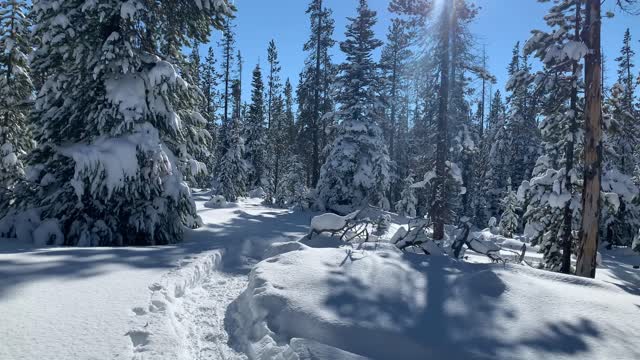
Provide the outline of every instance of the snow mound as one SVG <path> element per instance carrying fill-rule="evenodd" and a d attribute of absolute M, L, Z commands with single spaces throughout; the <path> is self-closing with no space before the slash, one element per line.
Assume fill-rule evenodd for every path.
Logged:
<path fill-rule="evenodd" d="M 131 328 L 127 333 L 131 341 L 131 359 L 149 360 L 158 359 L 190 360 L 196 357 L 190 353 L 188 328 L 181 321 L 182 298 L 190 291 L 197 287 L 221 267 L 223 250 L 216 250 L 205 254 L 196 259 L 188 258 L 182 261 L 177 268 L 167 274 L 159 281 L 149 286 L 149 303 L 131 309 Z"/>
<path fill-rule="evenodd" d="M 216 209 L 229 208 L 234 207 L 234 205 L 226 201 L 225 197 L 221 195 L 213 195 L 211 199 L 204 204 L 204 207 L 212 209 Z"/>
<path fill-rule="evenodd" d="M 230 345 L 237 351 L 243 351 L 252 359 L 290 359 L 300 339 L 361 356 L 384 360 L 407 359 L 570 359 L 639 358 L 640 350 L 628 341 L 628 334 L 640 331 L 637 306 L 638 298 L 606 282 L 567 276 L 514 265 L 469 264 L 444 257 L 428 257 L 402 253 L 388 244 L 362 244 L 361 248 L 299 248 L 293 252 L 281 254 L 259 263 L 251 272 L 249 287 L 229 308 L 225 325 L 230 336 Z"/>
<path fill-rule="evenodd" d="M 312 232 L 320 233 L 327 232 L 335 232 L 341 230 L 345 228 L 349 220 L 351 220 L 357 215 L 359 211 L 357 211 L 345 216 L 341 216 L 336 214 L 330 213 L 323 214 L 313 217 L 311 223 L 311 228 Z"/>

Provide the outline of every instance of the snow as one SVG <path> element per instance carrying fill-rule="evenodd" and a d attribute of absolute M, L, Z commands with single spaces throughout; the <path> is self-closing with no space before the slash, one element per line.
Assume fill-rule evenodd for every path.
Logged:
<path fill-rule="evenodd" d="M 367 357 L 378 359 L 571 359 L 638 358 L 640 352 L 628 338 L 628 334 L 640 330 L 637 320 L 637 295 L 606 281 L 585 279 L 536 270 L 518 265 L 471 264 L 454 261 L 446 257 L 428 257 L 401 253 L 392 247 L 381 244 L 364 248 L 303 248 L 273 257 L 258 264 L 251 273 L 249 288 L 231 306 L 230 335 L 232 347 L 247 353 L 250 359 L 287 358 L 298 337 Z"/>
<path fill-rule="evenodd" d="M 312 231 L 319 233 L 326 232 L 333 232 L 341 230 L 345 228 L 348 221 L 352 219 L 357 213 L 357 211 L 346 216 L 341 216 L 336 214 L 330 213 L 322 214 L 314 217 L 311 222 L 311 227 Z"/>
<path fill-rule="evenodd" d="M 321 230 L 350 218 L 326 214 L 322 215 L 263 207 L 259 198 L 241 199 L 235 207 L 211 209 L 204 206 L 211 197 L 203 191 L 193 194 L 205 227 L 188 232 L 186 242 L 172 246 L 140 248 L 45 248 L 33 245 L 59 239 L 60 230 L 55 222 L 41 221 L 38 212 L 15 214 L 11 223 L 0 224 L 2 236 L 21 231 L 31 242 L 0 239 L 0 339 L 0 359 L 134 359 L 138 360 L 247 359 L 361 360 L 367 358 L 384 359 L 576 359 L 630 359 L 640 357 L 640 352 L 628 336 L 640 331 L 638 315 L 640 272 L 632 267 L 640 264 L 640 256 L 626 249 L 603 250 L 597 281 L 539 271 L 522 265 L 474 263 L 472 252 L 468 252 L 471 262 L 456 261 L 446 256 L 428 256 L 403 253 L 387 242 L 346 245 L 326 233 L 308 239 L 309 222 Z M 503 238 L 488 229 L 471 234 L 485 245 L 516 250 L 523 240 Z M 397 216 L 393 216 L 384 238 L 406 230 Z"/>
<path fill-rule="evenodd" d="M 224 326 L 225 308 L 247 287 L 246 258 L 260 257 L 270 243 L 291 241 L 306 235 L 311 215 L 263 207 L 260 199 L 243 199 L 238 208 L 208 209 L 203 206 L 208 197 L 199 193 L 195 195 L 200 215 L 207 224 L 201 229 L 188 232 L 185 242 L 174 246 L 139 248 L 42 248 L 25 241 L 0 239 L 0 339 L 0 359 L 22 360 L 41 359 L 72 360 L 105 359 L 156 359 L 195 359 L 191 352 L 199 351 L 203 359 L 236 359 L 237 354 L 226 346 Z M 19 215 L 29 237 L 39 225 L 39 217 L 37 213 Z M 0 224 L 1 231 L 12 226 Z M 162 311 L 158 301 L 168 306 Z M 176 354 L 177 357 L 167 357 L 160 354 Z"/>

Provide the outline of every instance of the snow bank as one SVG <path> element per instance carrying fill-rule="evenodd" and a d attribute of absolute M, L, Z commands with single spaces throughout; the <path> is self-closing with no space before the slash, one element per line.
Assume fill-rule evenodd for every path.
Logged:
<path fill-rule="evenodd" d="M 298 248 L 293 252 L 281 254 L 259 263 L 251 273 L 249 288 L 229 307 L 226 327 L 230 335 L 230 345 L 237 350 L 246 352 L 251 359 L 289 358 L 298 339 L 376 359 L 536 359 L 631 359 L 640 357 L 640 351 L 627 337 L 639 331 L 637 297 L 610 283 L 556 274 L 513 265 L 468 264 L 443 257 L 432 257 L 403 254 L 388 244 L 370 244 L 362 248 Z"/>

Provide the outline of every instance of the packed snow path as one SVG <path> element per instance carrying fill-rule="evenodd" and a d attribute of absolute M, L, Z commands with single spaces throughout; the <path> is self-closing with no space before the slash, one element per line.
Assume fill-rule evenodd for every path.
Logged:
<path fill-rule="evenodd" d="M 186 355 L 199 348 L 200 359 L 221 358 L 216 355 L 227 351 L 231 360 L 234 354 L 226 347 L 225 334 L 221 328 L 226 305 L 246 287 L 246 277 L 250 266 L 271 243 L 296 240 L 307 232 L 312 215 L 262 207 L 257 199 L 246 200 L 234 207 L 222 209 L 206 209 L 203 205 L 210 197 L 196 194 L 196 200 L 205 225 L 201 229 L 189 231 L 184 242 L 173 246 L 142 248 L 37 248 L 11 240 L 0 239 L 0 360 L 40 359 L 73 360 L 153 358 L 135 350 L 152 350 L 162 352 L 176 352 L 185 345 Z M 152 299 L 155 284 L 163 280 L 174 281 L 168 274 L 178 273 L 217 254 L 222 256 L 211 276 L 196 276 L 197 271 L 180 275 L 188 289 L 171 310 L 183 320 L 164 326 L 167 338 L 187 338 L 187 343 L 175 340 L 164 343 L 152 343 L 153 337 L 162 335 L 151 331 L 154 324 L 143 322 L 137 330 L 132 324 L 151 316 L 150 300 L 162 306 L 158 299 Z M 187 335 L 195 321 L 204 321 L 207 314 L 211 315 L 211 329 L 206 333 Z M 167 311 L 154 306 L 154 315 L 161 319 Z M 161 359 L 175 358 L 159 355 Z"/>
<path fill-rule="evenodd" d="M 206 279 L 202 285 L 192 290 L 183 303 L 184 318 L 188 329 L 188 346 L 193 360 L 218 360 L 247 359 L 244 355 L 238 354 L 227 345 L 228 335 L 224 329 L 224 319 L 228 305 L 240 295 L 247 288 L 248 280 L 246 274 L 230 274 L 222 272 L 218 272 Z"/>

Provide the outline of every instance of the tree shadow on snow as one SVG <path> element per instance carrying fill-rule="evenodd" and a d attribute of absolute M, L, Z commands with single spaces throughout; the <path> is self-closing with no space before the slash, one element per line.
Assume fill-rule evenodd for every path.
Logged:
<path fill-rule="evenodd" d="M 590 350 L 586 339 L 603 337 L 597 325 L 587 318 L 577 318 L 574 322 L 561 321 L 554 323 L 540 324 L 538 332 L 516 340 L 509 336 L 509 323 L 519 322 L 519 314 L 502 302 L 508 287 L 492 269 L 491 265 L 457 264 L 446 258 L 420 256 L 407 254 L 407 258 L 414 268 L 426 276 L 426 284 L 410 277 L 410 272 L 404 271 L 395 272 L 395 278 L 389 279 L 395 283 L 407 284 L 402 296 L 383 292 L 373 296 L 365 284 L 375 282 L 383 282 L 388 274 L 372 271 L 367 274 L 370 278 L 364 281 L 338 266 L 331 274 L 328 283 L 331 289 L 325 303 L 346 321 L 355 325 L 345 337 L 351 341 L 341 341 L 340 337 L 324 339 L 331 345 L 359 354 L 377 359 L 446 359 L 450 360 L 487 359 L 515 359 L 524 351 L 531 350 L 547 354 L 552 359 L 554 355 L 577 356 Z M 461 269 L 473 266 L 472 272 L 464 271 L 465 276 L 460 276 Z M 407 274 L 405 279 L 397 278 L 401 273 Z M 359 336 L 363 341 L 352 341 Z"/>
<path fill-rule="evenodd" d="M 299 213 L 254 207 L 259 210 L 254 215 L 238 209 L 230 216 L 221 210 L 219 218 L 215 210 L 205 209 L 213 212 L 209 218 L 227 220 L 217 224 L 206 224 L 200 229 L 186 231 L 184 242 L 175 245 L 152 247 L 95 248 L 36 248 L 8 240 L 0 242 L 0 299 L 10 295 L 13 289 L 23 284 L 34 281 L 56 279 L 78 279 L 94 277 L 115 270 L 120 270 L 124 268 L 169 270 L 205 252 L 224 248 L 223 271 L 235 272 L 240 271 L 248 273 L 248 269 L 241 268 L 244 257 L 261 258 L 263 250 L 274 242 L 296 240 L 307 232 L 311 213 Z"/>

